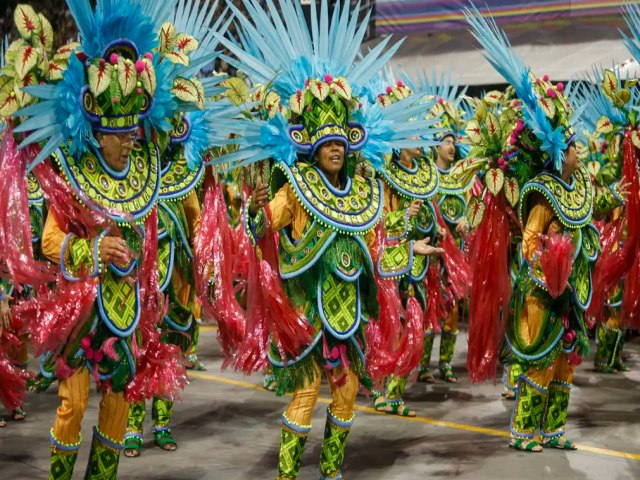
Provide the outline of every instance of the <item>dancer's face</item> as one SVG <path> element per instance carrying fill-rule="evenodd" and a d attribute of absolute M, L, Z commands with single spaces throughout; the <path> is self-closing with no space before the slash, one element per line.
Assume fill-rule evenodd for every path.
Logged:
<path fill-rule="evenodd" d="M 337 175 L 344 165 L 345 149 L 344 143 L 334 140 L 330 140 L 320 146 L 316 154 L 319 169 L 329 176 Z"/>
<path fill-rule="evenodd" d="M 563 165 L 563 172 L 562 170 L 563 177 L 568 177 L 575 172 L 578 167 L 579 161 L 577 150 L 574 144 L 571 144 L 565 152 L 565 161 Z"/>
<path fill-rule="evenodd" d="M 451 136 L 447 136 L 442 140 L 442 144 L 437 147 L 437 153 L 439 158 L 443 161 L 449 164 L 453 163 L 455 156 L 455 148 L 456 150 L 455 142 L 455 138 Z"/>
<path fill-rule="evenodd" d="M 122 171 L 126 167 L 129 156 L 133 148 L 137 133 L 123 133 L 115 134 L 98 132 L 96 136 L 101 148 L 103 157 L 109 167 L 116 171 Z"/>

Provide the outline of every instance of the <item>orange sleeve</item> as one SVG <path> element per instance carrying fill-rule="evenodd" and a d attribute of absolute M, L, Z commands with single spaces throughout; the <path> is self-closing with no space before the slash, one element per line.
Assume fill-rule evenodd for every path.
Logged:
<path fill-rule="evenodd" d="M 199 201 L 196 192 L 192 191 L 182 202 L 186 217 L 189 230 L 190 240 L 191 245 L 193 245 L 197 233 L 199 229 L 201 218 L 201 210 Z"/>
<path fill-rule="evenodd" d="M 65 238 L 67 234 L 58 224 L 52 211 L 50 210 L 45 223 L 42 238 L 42 251 L 45 257 L 56 264 L 60 263 L 60 256 Z"/>
<path fill-rule="evenodd" d="M 547 234 L 552 222 L 554 213 L 552 207 L 544 197 L 540 196 L 536 196 L 531 199 L 533 202 L 532 208 L 530 209 L 523 235 L 522 244 L 522 251 L 525 258 L 529 261 L 531 261 L 535 252 L 537 239 L 540 234 Z"/>

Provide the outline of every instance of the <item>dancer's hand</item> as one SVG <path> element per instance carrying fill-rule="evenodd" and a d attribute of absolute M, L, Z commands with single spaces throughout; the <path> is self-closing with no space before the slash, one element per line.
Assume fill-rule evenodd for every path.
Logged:
<path fill-rule="evenodd" d="M 438 247 L 434 247 L 429 244 L 431 239 L 426 238 L 418 241 L 414 241 L 413 246 L 413 253 L 417 255 L 422 255 L 426 256 L 433 255 L 440 255 L 444 253 L 444 249 Z"/>
<path fill-rule="evenodd" d="M 252 217 L 256 215 L 257 211 L 268 203 L 269 198 L 267 186 L 264 185 L 260 179 L 258 179 L 256 187 L 251 196 L 251 201 L 249 207 L 249 212 Z"/>
<path fill-rule="evenodd" d="M 466 220 L 467 219 L 464 219 L 457 223 L 456 227 L 456 231 L 459 235 L 464 236 L 468 233 L 468 224 Z"/>
<path fill-rule="evenodd" d="M 422 200 L 417 200 L 413 201 L 408 210 L 408 213 L 409 219 L 418 215 L 423 202 Z"/>
<path fill-rule="evenodd" d="M 99 253 L 100 259 L 103 264 L 116 263 L 128 263 L 128 247 L 125 241 L 121 237 L 107 236 L 101 240 Z"/>
<path fill-rule="evenodd" d="M 447 234 L 447 229 L 438 225 L 437 227 L 437 231 L 436 238 L 438 241 L 442 241 L 446 238 Z"/>

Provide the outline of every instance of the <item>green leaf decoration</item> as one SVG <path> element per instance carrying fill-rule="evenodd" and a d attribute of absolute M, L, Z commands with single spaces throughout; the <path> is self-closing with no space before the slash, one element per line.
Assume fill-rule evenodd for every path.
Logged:
<path fill-rule="evenodd" d="M 46 17 L 41 14 L 37 14 L 41 25 L 41 28 L 37 37 L 41 45 L 42 45 L 46 52 L 50 53 L 53 49 L 54 43 L 54 34 L 53 29 L 50 23 Z"/>
<path fill-rule="evenodd" d="M 189 66 L 189 57 L 185 54 L 181 52 L 177 51 L 172 51 L 174 52 L 169 52 L 165 54 L 165 58 L 167 58 L 171 63 L 176 64 L 181 64 L 185 66 Z"/>
<path fill-rule="evenodd" d="M 223 82 L 227 89 L 225 95 L 230 101 L 236 105 L 241 105 L 250 101 L 250 92 L 245 81 L 239 78 L 235 77 L 231 77 Z"/>
<path fill-rule="evenodd" d="M 31 6 L 27 4 L 19 4 L 14 11 L 14 22 L 21 37 L 26 40 L 30 40 L 33 35 L 37 35 L 40 31 L 41 25 L 39 16 Z"/>
<path fill-rule="evenodd" d="M 473 119 L 468 122 L 466 127 L 465 132 L 471 143 L 475 145 L 482 143 L 481 129 L 480 124 L 477 119 Z"/>
<path fill-rule="evenodd" d="M 615 94 L 619 87 L 619 82 L 617 77 L 613 71 L 609 69 L 605 69 L 601 87 L 604 93 L 609 97 L 613 99 Z"/>
<path fill-rule="evenodd" d="M 177 35 L 175 27 L 172 22 L 165 22 L 161 27 L 159 32 L 160 44 L 159 49 L 160 53 L 167 54 L 173 51 L 175 47 L 176 43 Z"/>
<path fill-rule="evenodd" d="M 92 64 L 89 68 L 88 73 L 89 86 L 92 94 L 96 97 L 106 91 L 109 86 L 113 72 L 113 67 L 110 63 L 106 62 L 104 64 L 96 63 Z"/>
<path fill-rule="evenodd" d="M 197 88 L 194 83 L 187 79 L 178 77 L 174 80 L 173 87 L 170 91 L 171 93 L 181 100 L 188 103 L 198 103 L 198 93 Z"/>
<path fill-rule="evenodd" d="M 598 120 L 596 124 L 596 132 L 599 133 L 606 134 L 612 131 L 613 129 L 613 125 L 611 121 L 608 117 L 604 116 L 601 116 Z"/>
<path fill-rule="evenodd" d="M 198 49 L 199 43 L 197 39 L 189 34 L 182 33 L 177 35 L 176 40 L 176 47 L 182 52 L 187 55 L 192 52 Z"/>
<path fill-rule="evenodd" d="M 128 59 L 126 60 L 122 57 L 118 57 L 118 80 L 124 96 L 129 96 L 135 89 L 137 81 L 137 74 L 134 63 Z"/>
<path fill-rule="evenodd" d="M 352 97 L 352 91 L 350 86 L 346 78 L 342 77 L 335 77 L 332 85 L 335 89 L 337 94 L 345 100 L 350 101 Z"/>
<path fill-rule="evenodd" d="M 155 69 L 152 63 L 148 58 L 144 58 L 143 63 L 144 61 L 145 66 L 144 70 L 140 74 L 139 78 L 145 89 L 152 97 L 155 93 L 156 87 L 156 78 Z"/>
<path fill-rule="evenodd" d="M 488 112 L 485 121 L 485 126 L 490 139 L 494 141 L 501 141 L 501 132 L 500 123 L 496 115 L 492 112 Z"/>
<path fill-rule="evenodd" d="M 556 106 L 552 98 L 545 97 L 541 97 L 537 100 L 539 105 L 542 109 L 547 117 L 551 119 L 555 116 L 556 112 Z"/>
<path fill-rule="evenodd" d="M 466 213 L 466 217 L 469 223 L 470 228 L 474 229 L 479 226 L 483 218 L 485 210 L 485 206 L 483 202 L 474 196 L 469 202 L 467 206 Z"/>
<path fill-rule="evenodd" d="M 309 88 L 312 94 L 320 101 L 324 101 L 328 94 L 330 90 L 329 86 L 326 82 L 319 80 L 310 80 L 309 84 Z"/>
<path fill-rule="evenodd" d="M 17 110 L 19 106 L 14 91 L 14 80 L 10 77 L 0 78 L 0 82 L 4 82 L 0 88 L 0 118 L 6 118 L 14 114 Z"/>
<path fill-rule="evenodd" d="M 518 183 L 516 179 L 508 176 L 505 180 L 504 189 L 505 196 L 508 202 L 511 206 L 515 208 L 519 200 L 520 189 Z"/>
<path fill-rule="evenodd" d="M 22 79 L 30 71 L 36 66 L 39 60 L 37 49 L 29 45 L 24 45 L 16 52 L 15 65 L 15 69 L 18 79 Z"/>
<path fill-rule="evenodd" d="M 496 197 L 502 189 L 504 185 L 505 179 L 504 173 L 502 169 L 497 168 L 493 168 L 488 170 L 485 176 L 485 184 L 490 192 Z"/>
<path fill-rule="evenodd" d="M 34 98 L 26 92 L 21 88 L 38 84 L 38 80 L 34 72 L 29 72 L 23 79 L 14 81 L 14 89 L 15 97 L 20 108 L 27 106 Z"/>
<path fill-rule="evenodd" d="M 292 112 L 298 115 L 301 115 L 305 106 L 304 99 L 305 96 L 303 91 L 300 90 L 292 95 L 291 96 L 289 102 L 289 107 Z"/>

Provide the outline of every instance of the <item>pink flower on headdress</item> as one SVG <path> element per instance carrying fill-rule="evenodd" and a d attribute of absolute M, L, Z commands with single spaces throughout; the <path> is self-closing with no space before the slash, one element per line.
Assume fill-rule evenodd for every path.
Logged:
<path fill-rule="evenodd" d="M 521 119 L 517 119 L 516 122 L 516 129 L 519 133 L 523 129 L 524 125 Z"/>
<path fill-rule="evenodd" d="M 145 69 L 145 63 L 141 60 L 137 60 L 135 63 L 135 67 L 138 74 L 141 74 Z"/>
<path fill-rule="evenodd" d="M 397 86 L 400 87 L 404 87 L 404 83 L 400 80 L 399 79 L 396 83 Z"/>
<path fill-rule="evenodd" d="M 547 82 L 549 81 L 549 77 L 548 74 L 545 74 L 543 78 L 544 81 Z"/>
<path fill-rule="evenodd" d="M 329 84 L 333 82 L 333 76 L 329 74 L 325 74 L 324 77 L 324 81 Z"/>
<path fill-rule="evenodd" d="M 387 86 L 386 89 L 386 93 L 389 94 L 392 92 L 392 88 L 391 86 Z"/>
<path fill-rule="evenodd" d="M 439 103 L 442 104 L 444 103 L 444 98 L 440 97 L 438 100 Z"/>
<path fill-rule="evenodd" d="M 110 62 L 112 65 L 116 65 L 118 62 L 118 56 L 116 53 L 112 53 L 110 56 Z"/>
<path fill-rule="evenodd" d="M 556 87 L 559 92 L 563 92 L 564 90 L 564 84 L 562 82 L 558 82 Z"/>
<path fill-rule="evenodd" d="M 144 57 L 148 59 L 149 61 L 153 61 L 153 57 L 152 53 L 148 52 L 144 54 Z"/>
<path fill-rule="evenodd" d="M 549 88 L 546 93 L 548 97 L 553 98 L 557 97 L 556 96 L 556 92 L 551 88 Z"/>

